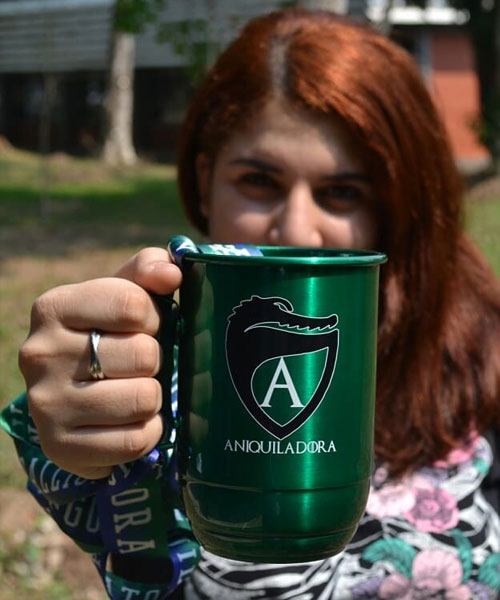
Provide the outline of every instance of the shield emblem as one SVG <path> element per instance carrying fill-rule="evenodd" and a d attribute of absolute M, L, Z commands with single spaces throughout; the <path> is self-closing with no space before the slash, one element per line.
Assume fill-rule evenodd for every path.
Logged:
<path fill-rule="evenodd" d="M 337 359 L 339 332 L 336 327 L 338 320 L 337 314 L 323 317 L 311 317 L 294 313 L 292 304 L 284 298 L 264 298 L 253 296 L 236 306 L 229 318 L 226 336 L 226 352 L 228 367 L 234 387 L 244 406 L 261 427 L 276 438 L 282 440 L 301 427 L 312 415 L 324 399 L 332 380 Z"/>

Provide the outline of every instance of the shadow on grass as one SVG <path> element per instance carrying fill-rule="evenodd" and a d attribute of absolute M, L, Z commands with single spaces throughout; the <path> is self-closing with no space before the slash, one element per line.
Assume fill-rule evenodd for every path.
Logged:
<path fill-rule="evenodd" d="M 15 184 L 0 186 L 0 259 L 20 255 L 33 254 L 41 256 L 63 256 L 82 248 L 114 248 L 133 245 L 165 245 L 169 237 L 175 233 L 183 233 L 196 237 L 196 233 L 187 220 L 177 198 L 176 184 L 174 180 L 138 178 L 128 182 L 126 186 L 107 189 L 89 185 L 58 187 L 45 198 L 37 190 Z"/>

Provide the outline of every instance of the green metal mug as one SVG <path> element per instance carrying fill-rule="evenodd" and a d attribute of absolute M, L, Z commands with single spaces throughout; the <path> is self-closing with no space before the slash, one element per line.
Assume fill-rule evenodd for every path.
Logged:
<path fill-rule="evenodd" d="M 223 557 L 252 562 L 289 563 L 321 559 L 340 552 L 351 539 L 364 512 L 372 473 L 379 265 L 387 260 L 383 254 L 360 250 L 277 247 L 196 246 L 176 236 L 170 247 L 184 274 L 179 299 L 178 412 L 178 474 L 185 510 L 197 540 L 209 551 Z"/>

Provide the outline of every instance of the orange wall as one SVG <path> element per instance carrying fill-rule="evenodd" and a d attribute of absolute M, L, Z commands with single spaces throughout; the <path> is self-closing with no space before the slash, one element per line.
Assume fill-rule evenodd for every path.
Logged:
<path fill-rule="evenodd" d="M 479 96 L 477 79 L 475 74 L 473 49 L 469 39 L 465 33 L 455 31 L 447 32 L 431 33 L 431 65 L 430 88 L 435 101 L 444 119 L 451 141 L 454 154 L 458 160 L 478 160 L 485 159 L 488 155 L 487 150 L 477 141 L 477 136 L 472 127 L 479 114 Z"/>

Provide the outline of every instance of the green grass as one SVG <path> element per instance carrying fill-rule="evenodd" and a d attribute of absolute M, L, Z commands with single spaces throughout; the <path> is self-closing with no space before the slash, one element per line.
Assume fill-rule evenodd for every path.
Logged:
<path fill-rule="evenodd" d="M 495 273 L 500 277 L 500 182 L 497 193 L 490 192 L 484 197 L 472 200 L 467 206 L 467 213 L 466 226 L 469 233 L 479 248 L 487 258 Z"/>
<path fill-rule="evenodd" d="M 0 222 L 3 227 L 47 235 L 65 229 L 76 234 L 77 239 L 83 237 L 93 239 L 102 246 L 112 246 L 129 241 L 142 233 L 142 241 L 152 234 L 165 240 L 173 232 L 187 229 L 186 222 L 177 199 L 174 167 L 146 164 L 124 169 L 108 169 L 97 161 L 66 158 L 53 158 L 42 161 L 35 155 L 14 151 L 0 157 Z M 31 248 L 28 243 L 27 248 L 40 253 L 45 252 L 43 247 Z"/>
<path fill-rule="evenodd" d="M 17 182 L 1 182 L 2 203 L 0 215 L 3 224 L 13 226 L 31 224 L 40 224 L 40 219 L 46 219 L 55 224 L 64 224 L 69 217 L 76 219 L 82 224 L 130 223 L 140 219 L 144 226 L 157 225 L 161 209 L 171 208 L 177 218 L 179 212 L 176 205 L 176 186 L 170 169 L 163 172 L 154 172 L 148 175 L 137 172 L 125 173 L 121 172 L 111 173 L 109 177 L 101 182 L 97 181 L 67 182 L 54 182 L 50 184 L 48 199 L 35 187 Z M 0 164 L 0 179 L 2 176 L 2 164 Z M 166 214 L 162 214 L 162 220 L 166 219 Z"/>
<path fill-rule="evenodd" d="M 28 333 L 30 307 L 35 297 L 53 286 L 113 273 L 118 266 L 141 247 L 147 245 L 164 245 L 172 233 L 185 233 L 197 239 L 196 234 L 188 224 L 180 208 L 177 198 L 174 167 L 145 164 L 126 169 L 109 169 L 94 160 L 79 160 L 66 157 L 52 157 L 42 162 L 36 155 L 15 150 L 0 150 L 0 372 L 2 384 L 0 388 L 0 408 L 25 387 L 17 363 L 18 348 Z M 500 186 L 498 182 L 485 188 L 483 193 L 474 192 L 467 206 L 467 229 L 487 258 L 495 271 L 500 277 L 500 245 L 497 240 L 500 227 Z M 12 565 L 31 560 L 28 546 L 11 547 L 3 556 L 0 543 L 0 580 L 7 577 L 12 583 L 12 595 L 0 590 L 0 598 L 41 598 L 72 598 L 67 583 L 54 578 L 43 592 L 35 592 L 21 576 L 17 577 Z M 0 431 L 0 489 L 23 488 L 25 481 L 10 439 Z"/>

